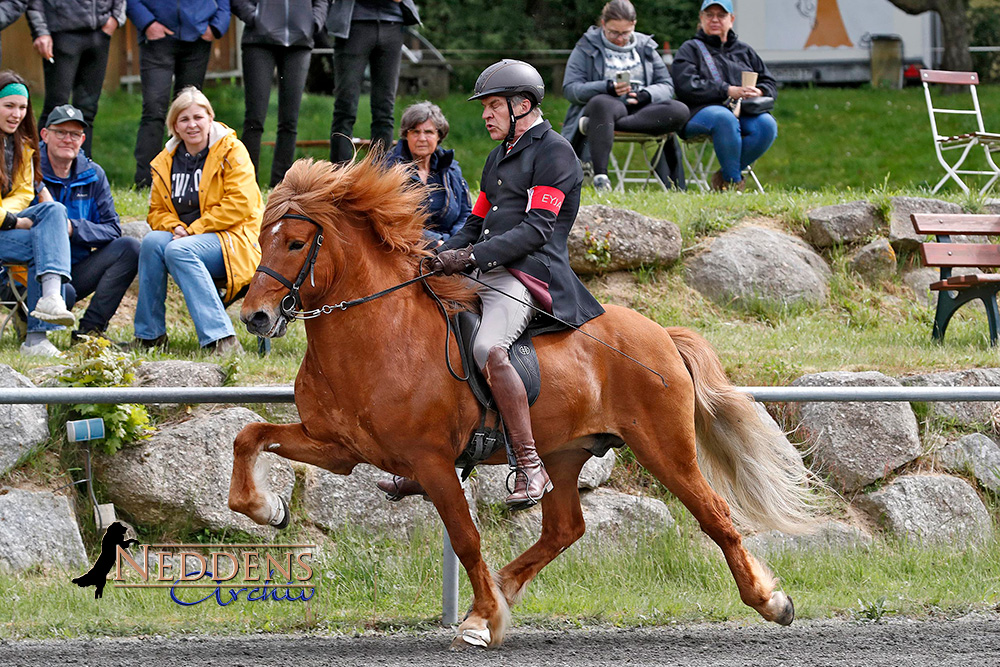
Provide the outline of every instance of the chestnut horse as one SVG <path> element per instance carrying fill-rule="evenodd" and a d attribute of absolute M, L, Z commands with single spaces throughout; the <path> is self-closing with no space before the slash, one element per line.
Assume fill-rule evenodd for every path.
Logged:
<path fill-rule="evenodd" d="M 534 545 L 493 575 L 487 566 L 454 463 L 479 421 L 479 405 L 467 385 L 450 377 L 444 357 L 445 322 L 436 304 L 418 283 L 344 311 L 332 309 L 306 322 L 307 348 L 295 382 L 295 400 L 302 423 L 283 425 L 256 423 L 244 427 L 235 440 L 229 506 L 260 524 L 287 525 L 289 508 L 268 486 L 258 459 L 264 450 L 347 476 L 360 461 L 419 481 L 434 504 L 473 586 L 474 601 L 452 645 L 499 646 L 507 630 L 510 608 L 541 569 L 585 533 L 577 482 L 582 467 L 598 443 L 628 444 L 639 462 L 681 500 L 723 552 L 744 602 L 767 620 L 788 625 L 795 615 L 791 599 L 778 589 L 773 575 L 744 549 L 730 514 L 741 524 L 801 533 L 815 523 L 814 495 L 803 467 L 779 445 L 780 432 L 763 424 L 751 399 L 730 384 L 714 351 L 703 338 L 684 328 L 666 328 L 627 308 L 608 306 L 606 313 L 585 324 L 583 330 L 657 371 L 661 378 L 622 355 L 574 331 L 547 334 L 534 340 L 542 371 L 542 391 L 530 414 L 536 446 L 555 487 L 542 500 L 542 534 Z M 280 305 L 290 291 L 275 275 L 290 283 L 301 276 L 301 304 L 306 311 L 372 294 L 418 276 L 423 251 L 421 192 L 412 188 L 402 168 L 386 170 L 371 159 L 346 167 L 299 159 L 269 196 L 260 236 L 263 272 L 257 272 L 244 299 L 241 318 L 252 334 L 282 336 L 287 322 Z M 453 308 L 469 308 L 476 302 L 471 283 L 460 276 L 427 278 L 427 282 Z M 450 347 L 452 366 L 461 368 L 454 339 Z M 321 228 L 325 241 L 317 249 L 312 242 Z M 486 463 L 507 463 L 502 451 Z"/>

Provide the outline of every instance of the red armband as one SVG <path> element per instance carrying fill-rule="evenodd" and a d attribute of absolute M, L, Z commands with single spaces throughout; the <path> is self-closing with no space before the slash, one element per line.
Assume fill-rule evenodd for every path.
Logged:
<path fill-rule="evenodd" d="M 528 210 L 535 209 L 542 209 L 550 211 L 558 215 L 565 198 L 564 193 L 558 189 L 550 186 L 535 186 L 529 190 L 529 201 Z"/>
<path fill-rule="evenodd" d="M 485 218 L 490 208 L 490 204 L 484 192 L 480 191 L 479 195 L 470 214 L 483 218 Z"/>

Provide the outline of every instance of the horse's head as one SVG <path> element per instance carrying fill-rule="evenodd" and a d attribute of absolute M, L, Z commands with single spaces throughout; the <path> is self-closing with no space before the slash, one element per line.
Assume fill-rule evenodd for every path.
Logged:
<path fill-rule="evenodd" d="M 423 196 L 402 168 L 385 169 L 372 155 L 358 163 L 344 166 L 304 159 L 293 164 L 280 184 L 271 192 L 264 214 L 259 240 L 262 252 L 261 263 L 242 304 L 241 319 L 252 334 L 273 337 L 284 335 L 290 310 L 315 309 L 332 302 L 359 297 L 416 275 L 419 258 L 426 256 L 422 234 L 425 218 L 421 204 Z"/>

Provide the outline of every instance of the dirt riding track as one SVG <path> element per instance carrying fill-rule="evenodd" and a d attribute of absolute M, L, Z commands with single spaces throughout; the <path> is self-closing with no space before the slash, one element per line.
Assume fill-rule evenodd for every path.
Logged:
<path fill-rule="evenodd" d="M 782 666 L 991 667 L 1000 666 L 1000 613 L 986 613 L 945 620 L 915 621 L 895 618 L 878 624 L 843 621 L 804 622 L 785 628 L 769 625 L 702 624 L 635 630 L 594 629 L 551 631 L 516 628 L 500 650 L 451 653 L 446 650 L 453 633 L 444 630 L 415 635 L 329 636 L 258 635 L 247 637 L 199 637 L 0 642 L 0 665 L 62 666 L 93 667 L 135 665 L 173 667 L 201 666 L 236 667 L 313 667 L 337 665 L 368 667 L 375 665 L 417 667 L 434 665 L 544 667 L 619 665 L 745 666 L 750 667 Z"/>

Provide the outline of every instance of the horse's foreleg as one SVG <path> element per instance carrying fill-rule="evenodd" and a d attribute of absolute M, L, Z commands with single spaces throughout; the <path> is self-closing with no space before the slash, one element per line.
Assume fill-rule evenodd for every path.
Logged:
<path fill-rule="evenodd" d="M 741 536 L 731 521 L 729 506 L 710 486 L 697 465 L 693 428 L 671 423 L 667 420 L 660 424 L 662 430 L 670 431 L 665 438 L 661 432 L 656 438 L 646 434 L 626 438 L 638 461 L 676 496 L 694 516 L 702 529 L 721 549 L 738 587 L 742 601 L 759 612 L 764 619 L 784 625 L 790 624 L 794 617 L 794 609 L 790 598 L 776 589 L 775 577 L 743 547 Z"/>
<path fill-rule="evenodd" d="M 520 601 L 529 582 L 549 563 L 584 534 L 585 528 L 578 488 L 578 482 L 581 469 L 592 454 L 581 449 L 561 452 L 545 457 L 544 463 L 553 484 L 553 490 L 542 497 L 542 532 L 537 542 L 497 573 L 497 582 L 510 606 Z"/>
<path fill-rule="evenodd" d="M 459 633 L 452 644 L 452 649 L 461 649 L 470 645 L 497 647 L 503 642 L 509 622 L 509 608 L 494 581 L 481 553 L 480 536 L 471 517 L 467 501 L 455 471 L 453 462 L 449 460 L 432 461 L 424 460 L 414 471 L 416 477 L 431 498 L 447 530 L 454 551 L 469 576 L 473 591 L 473 606 L 459 627 Z"/>
<path fill-rule="evenodd" d="M 353 462 L 346 458 L 346 452 L 334 444 L 316 441 L 306 435 L 301 424 L 280 425 L 264 423 L 251 423 L 242 429 L 234 441 L 234 457 L 229 498 L 229 508 L 246 515 L 259 524 L 285 528 L 290 518 L 286 501 L 268 488 L 266 477 L 267 468 L 259 456 L 264 449 L 289 459 L 309 463 L 343 474 L 348 474 L 353 466 Z"/>

